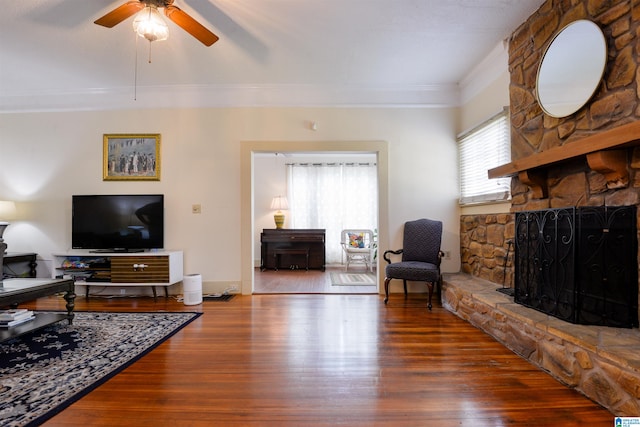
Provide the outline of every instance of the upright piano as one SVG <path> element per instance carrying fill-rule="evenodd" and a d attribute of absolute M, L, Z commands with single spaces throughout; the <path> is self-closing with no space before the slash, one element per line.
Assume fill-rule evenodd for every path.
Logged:
<path fill-rule="evenodd" d="M 261 236 L 261 270 L 270 269 L 316 269 L 325 270 L 325 229 L 263 229 Z"/>

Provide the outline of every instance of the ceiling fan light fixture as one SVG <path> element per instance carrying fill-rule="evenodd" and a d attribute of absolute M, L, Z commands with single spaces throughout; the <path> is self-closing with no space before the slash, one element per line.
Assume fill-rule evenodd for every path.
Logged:
<path fill-rule="evenodd" d="M 134 31 L 140 36 L 150 41 L 159 41 L 166 40 L 169 34 L 169 30 L 167 25 L 155 5 L 147 5 L 144 9 L 138 12 L 133 22 Z"/>

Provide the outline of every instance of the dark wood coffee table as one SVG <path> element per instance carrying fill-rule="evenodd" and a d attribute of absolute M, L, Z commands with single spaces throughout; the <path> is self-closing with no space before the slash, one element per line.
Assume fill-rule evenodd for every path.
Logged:
<path fill-rule="evenodd" d="M 66 304 L 67 313 L 35 313 L 35 319 L 13 327 L 0 329 L 0 342 L 16 337 L 66 319 L 71 325 L 74 317 L 75 288 L 73 279 L 48 279 L 26 278 L 15 278 L 13 279 L 6 279 L 0 282 L 0 309 L 5 308 L 15 308 L 21 303 L 34 300 L 41 297 L 51 295 L 60 292 L 65 292 L 64 297 Z"/>

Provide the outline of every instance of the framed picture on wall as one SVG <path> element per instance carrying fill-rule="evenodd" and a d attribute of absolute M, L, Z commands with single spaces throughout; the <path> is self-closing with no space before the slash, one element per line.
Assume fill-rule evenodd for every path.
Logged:
<path fill-rule="evenodd" d="M 103 139 L 103 180 L 160 180 L 160 134 L 104 134 Z"/>

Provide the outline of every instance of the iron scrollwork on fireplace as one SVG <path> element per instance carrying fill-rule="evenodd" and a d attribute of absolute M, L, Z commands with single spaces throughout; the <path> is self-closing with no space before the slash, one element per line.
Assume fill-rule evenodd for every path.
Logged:
<path fill-rule="evenodd" d="M 621 327 L 638 327 L 637 229 L 636 206 L 619 207 L 590 207 L 551 209 L 516 213 L 516 231 L 515 302 L 572 323 Z"/>

